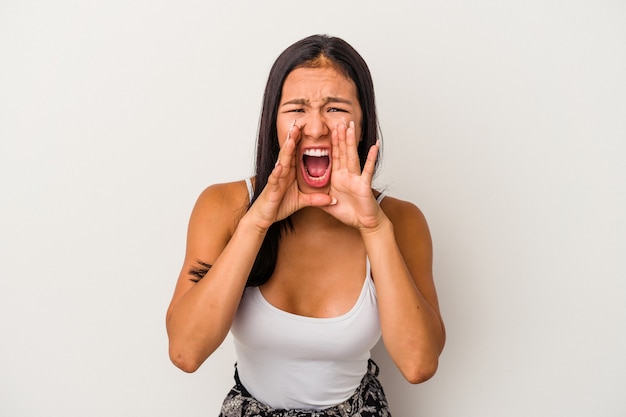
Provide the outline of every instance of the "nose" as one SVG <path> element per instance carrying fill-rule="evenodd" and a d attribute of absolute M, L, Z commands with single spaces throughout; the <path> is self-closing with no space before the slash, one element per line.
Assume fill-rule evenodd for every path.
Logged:
<path fill-rule="evenodd" d="M 328 125 L 326 118 L 321 114 L 317 112 L 310 112 L 303 118 L 301 127 L 302 135 L 313 139 L 318 139 L 325 136 L 329 134 L 331 130 Z"/>

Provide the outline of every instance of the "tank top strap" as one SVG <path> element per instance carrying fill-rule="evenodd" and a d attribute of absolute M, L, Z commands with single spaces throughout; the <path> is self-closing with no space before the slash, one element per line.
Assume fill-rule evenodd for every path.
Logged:
<path fill-rule="evenodd" d="M 254 194 L 254 192 L 251 179 L 249 178 L 245 178 L 245 182 L 248 190 L 249 198 L 249 202 L 251 202 Z"/>

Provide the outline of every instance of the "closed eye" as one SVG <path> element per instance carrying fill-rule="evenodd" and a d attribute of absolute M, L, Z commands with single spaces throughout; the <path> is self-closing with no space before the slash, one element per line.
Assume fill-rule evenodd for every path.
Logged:
<path fill-rule="evenodd" d="M 333 107 L 326 110 L 329 112 L 347 112 L 349 111 L 339 108 Z"/>

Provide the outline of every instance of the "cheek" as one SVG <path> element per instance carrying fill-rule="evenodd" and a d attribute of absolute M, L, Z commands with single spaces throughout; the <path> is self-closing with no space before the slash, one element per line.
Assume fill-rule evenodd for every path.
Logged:
<path fill-rule="evenodd" d="M 279 121 L 277 124 L 276 128 L 277 132 L 277 137 L 280 148 L 282 148 L 286 140 L 288 129 L 289 127 Z"/>
<path fill-rule="evenodd" d="M 355 115 L 355 119 L 356 137 L 357 137 L 359 142 L 361 142 L 363 138 L 363 129 L 364 121 L 362 117 L 362 113 L 360 111 Z"/>
<path fill-rule="evenodd" d="M 280 148 L 282 149 L 283 146 L 285 141 L 285 137 L 281 132 L 281 130 L 278 130 L 278 134 L 277 132 L 278 138 L 278 143 Z"/>
<path fill-rule="evenodd" d="M 360 124 L 356 124 L 355 135 L 359 143 L 363 140 L 363 132 L 361 124 L 359 123 Z"/>

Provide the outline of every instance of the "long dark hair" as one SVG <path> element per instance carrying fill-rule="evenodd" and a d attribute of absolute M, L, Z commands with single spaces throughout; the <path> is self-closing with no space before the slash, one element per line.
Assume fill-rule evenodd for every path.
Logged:
<path fill-rule="evenodd" d="M 326 62 L 355 83 L 362 113 L 361 140 L 358 146 L 358 152 L 362 170 L 369 150 L 380 137 L 375 103 L 374 88 L 370 72 L 364 60 L 354 48 L 342 39 L 325 35 L 313 35 L 291 45 L 277 58 L 270 71 L 264 94 L 256 152 L 256 170 L 254 195 L 250 205 L 256 200 L 265 186 L 278 158 L 279 150 L 276 122 L 283 84 L 288 74 L 296 68 L 320 66 L 320 62 Z M 272 225 L 269 229 L 258 253 L 247 282 L 247 286 L 258 286 L 266 282 L 274 272 L 281 233 L 292 225 L 288 218 Z"/>

